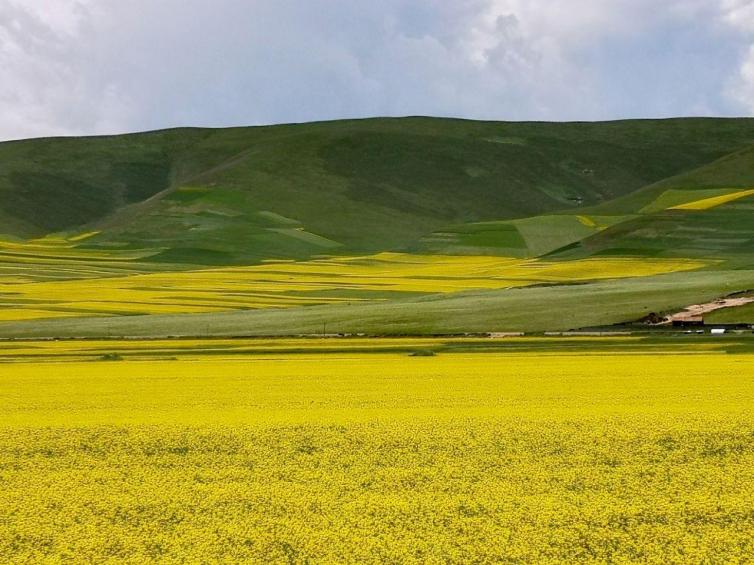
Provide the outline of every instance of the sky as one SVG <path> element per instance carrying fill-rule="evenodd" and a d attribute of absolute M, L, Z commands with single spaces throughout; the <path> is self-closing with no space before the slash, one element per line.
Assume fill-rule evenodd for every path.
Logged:
<path fill-rule="evenodd" d="M 499 120 L 592 120 L 700 115 L 738 116 L 754 114 L 754 0 L 62 0 L 0 0 L 0 140 L 46 136 L 116 133 L 179 126 L 237 126 L 376 116 L 427 115 Z"/>

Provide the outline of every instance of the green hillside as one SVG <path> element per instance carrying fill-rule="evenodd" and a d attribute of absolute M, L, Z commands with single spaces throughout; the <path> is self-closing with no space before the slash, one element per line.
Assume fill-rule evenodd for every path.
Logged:
<path fill-rule="evenodd" d="M 754 266 L 754 193 L 749 193 L 754 187 L 754 145 L 705 165 L 649 185 L 636 191 L 595 206 L 586 206 L 577 211 L 563 210 L 554 215 L 540 215 L 524 219 L 452 225 L 423 238 L 421 248 L 437 252 L 466 253 L 481 252 L 522 257 L 536 257 L 545 255 L 567 259 L 598 255 L 653 257 L 704 257 L 717 259 L 737 268 Z"/>
<path fill-rule="evenodd" d="M 449 224 L 521 218 L 598 204 L 633 192 L 646 185 L 701 166 L 754 143 L 754 120 L 702 119 L 561 124 L 482 122 L 425 118 L 379 119 L 234 129 L 185 129 L 110 137 L 34 140 L 0 144 L 0 218 L 4 218 L 2 233 L 32 237 L 60 231 L 102 231 L 85 245 L 163 248 L 154 260 L 203 264 L 248 263 L 270 258 L 303 258 L 324 253 L 370 252 L 412 246 L 423 236 Z"/>
<path fill-rule="evenodd" d="M 395 118 L 225 129 L 181 129 L 119 136 L 32 140 L 0 144 L 0 336 L 195 335 L 281 335 L 324 331 L 383 334 L 559 330 L 632 321 L 652 311 L 670 311 L 694 302 L 754 289 L 754 119 L 688 119 L 582 123 L 505 123 L 426 118 Z M 737 316 L 727 312 L 716 314 L 721 320 Z"/>
<path fill-rule="evenodd" d="M 725 261 L 727 265 L 739 268 L 754 266 L 754 160 L 754 146 L 720 159 L 708 165 L 654 184 L 632 194 L 594 208 L 591 212 L 608 213 L 631 213 L 630 219 L 583 239 L 566 256 L 579 256 L 586 254 L 634 255 L 660 257 L 710 257 Z"/>

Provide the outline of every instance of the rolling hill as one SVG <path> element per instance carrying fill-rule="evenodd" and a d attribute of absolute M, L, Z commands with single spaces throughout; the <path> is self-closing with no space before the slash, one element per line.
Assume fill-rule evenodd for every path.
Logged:
<path fill-rule="evenodd" d="M 754 288 L 754 119 L 701 119 L 643 120 L 600 123 L 524 123 L 482 122 L 416 117 L 222 129 L 182 129 L 117 136 L 28 140 L 0 144 L 0 321 L 0 336 L 49 335 L 240 333 L 252 335 L 311 332 L 326 324 L 338 332 L 413 333 L 562 329 L 627 321 L 653 310 L 679 308 L 691 301 Z M 591 293 L 590 312 L 575 307 Z"/>
<path fill-rule="evenodd" d="M 557 124 L 535 123 L 497 123 L 421 118 L 363 120 L 220 130 L 185 129 L 110 137 L 33 140 L 0 144 L 0 215 L 6 235 L 33 237 L 60 231 L 99 231 L 86 245 L 119 245 L 165 249 L 156 260 L 205 264 L 254 262 L 269 258 L 301 258 L 339 250 L 344 253 L 373 252 L 410 245 L 422 236 L 448 224 L 520 218 L 598 204 L 632 193 L 642 187 L 706 164 L 754 143 L 754 120 L 684 120 Z"/>

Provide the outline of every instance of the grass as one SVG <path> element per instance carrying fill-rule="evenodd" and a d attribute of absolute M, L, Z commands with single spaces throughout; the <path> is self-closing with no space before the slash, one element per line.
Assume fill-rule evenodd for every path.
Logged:
<path fill-rule="evenodd" d="M 741 306 L 718 310 L 704 316 L 706 323 L 715 324 L 754 324 L 754 305 L 750 304 L 746 304 Z"/>
<path fill-rule="evenodd" d="M 742 370 L 751 356 L 713 353 L 616 354 L 580 349 L 578 355 L 515 353 L 441 353 L 433 357 L 409 357 L 404 353 L 339 353 L 144 361 L 3 363 L 0 405 L 0 559 L 4 562 L 57 561 L 252 561 L 401 562 L 472 561 L 669 563 L 749 560 L 753 558 L 751 506 L 754 381 Z"/>
<path fill-rule="evenodd" d="M 610 253 L 625 255 L 639 255 L 659 257 L 704 257 L 720 259 L 737 268 L 747 268 L 754 259 L 751 254 L 752 244 L 754 240 L 750 227 L 754 202 L 749 198 L 742 198 L 702 210 L 670 210 L 639 217 L 608 228 L 579 242 L 577 252 L 570 257 Z"/>
<path fill-rule="evenodd" d="M 721 259 L 728 269 L 745 269 L 754 264 L 751 252 L 753 240 L 750 228 L 754 205 L 750 188 L 754 179 L 751 166 L 754 150 L 747 149 L 718 160 L 708 165 L 646 187 L 629 195 L 587 210 L 591 214 L 631 213 L 632 217 L 585 238 L 558 254 L 561 259 L 595 255 L 628 255 L 652 257 L 704 257 Z"/>
<path fill-rule="evenodd" d="M 588 237 L 610 226 L 631 218 L 626 216 L 596 216 L 561 214 L 559 215 L 542 215 L 517 220 L 469 223 L 446 227 L 439 231 L 422 238 L 420 249 L 435 253 L 475 254 L 479 253 L 526 258 L 538 257 Z"/>
<path fill-rule="evenodd" d="M 0 215 L 8 235 L 34 237 L 64 230 L 100 231 L 81 242 L 89 246 L 117 243 L 144 248 L 166 248 L 166 254 L 154 256 L 159 260 L 207 264 L 245 264 L 269 258 L 306 258 L 320 253 L 325 242 L 341 246 L 345 254 L 376 252 L 413 245 L 422 237 L 448 224 L 518 218 L 604 202 L 745 148 L 754 140 L 752 120 L 701 119 L 558 124 L 487 122 L 424 118 L 356 120 L 255 128 L 181 129 L 121 136 L 32 140 L 0 144 Z M 312 236 L 303 239 L 298 232 L 277 231 L 276 216 Z"/>
<path fill-rule="evenodd" d="M 578 284 L 553 284 L 502 290 L 474 291 L 377 302 L 200 314 L 80 318 L 0 323 L 0 337 L 92 337 L 115 336 L 145 337 L 186 336 L 280 336 L 305 334 L 338 333 L 380 335 L 440 335 L 498 331 L 557 331 L 607 325 L 637 320 L 652 312 L 676 311 L 690 304 L 754 288 L 754 270 L 727 271 L 701 270 L 646 277 Z"/>
<path fill-rule="evenodd" d="M 186 268 L 182 265 L 160 264 L 144 261 L 159 250 L 114 248 L 108 249 L 89 249 L 80 247 L 78 243 L 92 235 L 85 233 L 79 234 L 49 236 L 31 241 L 0 239 L 0 288 L 8 289 L 7 285 L 32 282 L 91 279 L 131 275 L 159 271 L 174 271 Z"/>
<path fill-rule="evenodd" d="M 562 259 L 601 255 L 657 257 L 701 257 L 726 261 L 732 268 L 747 268 L 753 263 L 750 254 L 752 243 L 750 228 L 752 209 L 750 188 L 754 180 L 753 168 L 754 150 L 746 148 L 702 166 L 671 177 L 594 206 L 586 205 L 577 214 L 565 208 L 555 215 L 542 214 L 528 218 L 500 222 L 470 223 L 443 229 L 423 239 L 424 248 L 435 252 L 472 253 L 508 254 L 521 257 L 545 255 Z"/>

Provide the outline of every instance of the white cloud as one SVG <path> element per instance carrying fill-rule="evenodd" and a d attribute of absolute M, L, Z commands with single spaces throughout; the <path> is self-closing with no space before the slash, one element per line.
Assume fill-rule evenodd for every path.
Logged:
<path fill-rule="evenodd" d="M 742 53 L 749 53 L 752 1 L 732 0 L 489 0 L 285 0 L 41 0 L 0 0 L 0 139 L 36 135 L 96 133 L 185 125 L 232 125 L 379 115 L 430 114 L 492 119 L 592 119 L 696 113 L 703 109 L 722 114 L 751 109 L 747 65 L 740 66 Z M 726 94 L 725 83 L 736 77 Z"/>
<path fill-rule="evenodd" d="M 125 113 L 118 89 L 112 85 L 94 82 L 87 79 L 86 62 L 77 51 L 81 40 L 81 28 L 91 14 L 82 0 L 43 2 L 30 5 L 22 4 L 9 0 L 0 0 L 0 136 L 7 138 L 30 136 L 96 133 L 129 127 L 129 118 Z"/>
<path fill-rule="evenodd" d="M 741 30 L 754 32 L 754 0 L 721 0 L 721 6 L 723 14 L 723 20 L 732 26 Z"/>
<path fill-rule="evenodd" d="M 736 32 L 748 43 L 748 47 L 741 49 L 740 65 L 737 72 L 728 82 L 727 93 L 730 98 L 737 102 L 743 110 L 754 114 L 754 0 L 721 0 L 722 13 L 721 20 Z"/>
<path fill-rule="evenodd" d="M 734 78 L 728 90 L 730 96 L 741 104 L 744 109 L 750 113 L 754 114 L 754 44 L 749 49 L 741 65 L 738 73 Z"/>

